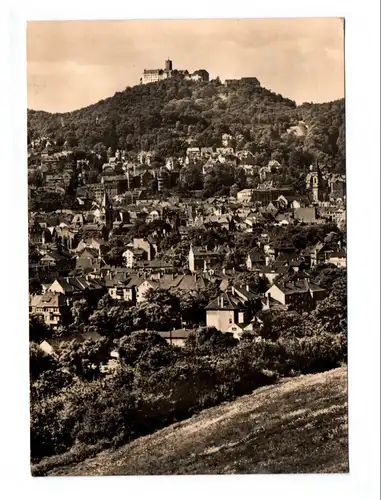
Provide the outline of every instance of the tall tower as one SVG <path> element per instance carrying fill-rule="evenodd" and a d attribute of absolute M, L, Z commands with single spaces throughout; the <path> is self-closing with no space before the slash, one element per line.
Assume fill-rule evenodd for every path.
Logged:
<path fill-rule="evenodd" d="M 315 167 L 312 173 L 311 179 L 312 189 L 312 198 L 314 202 L 322 201 L 322 178 L 320 169 L 317 159 L 316 162 Z"/>
<path fill-rule="evenodd" d="M 171 60 L 168 58 L 165 62 L 165 71 L 167 72 L 171 72 L 172 70 L 172 60 Z"/>
<path fill-rule="evenodd" d="M 104 191 L 104 192 L 101 204 L 100 211 L 101 212 L 100 217 L 101 221 L 106 225 L 107 229 L 111 229 L 112 228 L 113 220 L 113 207 L 109 199 L 106 191 Z"/>

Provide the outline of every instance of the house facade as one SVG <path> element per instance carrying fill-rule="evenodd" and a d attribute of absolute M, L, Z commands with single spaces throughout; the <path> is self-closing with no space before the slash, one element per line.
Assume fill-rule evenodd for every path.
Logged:
<path fill-rule="evenodd" d="M 225 292 L 221 294 L 214 300 L 207 305 L 206 310 L 206 325 L 209 327 L 213 327 L 222 332 L 227 332 L 233 324 L 237 324 L 244 323 L 247 319 L 246 315 L 247 315 L 246 309 L 244 303 L 239 297 L 235 296 L 229 292 Z"/>

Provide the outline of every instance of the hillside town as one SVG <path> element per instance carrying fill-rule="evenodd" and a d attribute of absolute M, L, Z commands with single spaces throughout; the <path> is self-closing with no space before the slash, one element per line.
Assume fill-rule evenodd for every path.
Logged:
<path fill-rule="evenodd" d="M 256 165 L 251 151 L 235 149 L 235 137 L 225 133 L 221 139 L 221 148 L 205 147 L 201 144 L 188 147 L 184 157 L 170 156 L 158 162 L 154 151 L 140 151 L 137 155 L 119 150 L 107 150 L 102 164 L 102 155 L 89 151 L 86 156 L 94 159 L 80 158 L 64 144 L 59 152 L 49 153 L 53 138 L 41 137 L 29 144 L 29 157 L 34 159 L 28 170 L 36 184 L 29 183 L 30 204 L 29 235 L 30 314 L 38 317 L 51 328 L 60 331 L 74 322 L 73 309 L 77 303 L 84 300 L 95 305 L 105 294 L 114 302 L 134 306 L 147 300 L 150 291 L 196 294 L 215 286 L 218 292 L 200 313 L 199 324 L 232 334 L 238 340 L 244 332 L 261 332 L 263 310 L 310 312 L 330 292 L 313 281 L 314 270 L 324 265 L 340 268 L 346 268 L 345 228 L 346 224 L 345 193 L 345 176 L 329 173 L 317 162 L 311 165 L 305 177 L 305 195 L 298 194 L 293 187 L 277 184 L 273 179 L 283 166 L 273 159 L 265 167 Z M 175 188 L 191 166 L 199 166 L 201 181 L 211 170 L 227 166 L 239 169 L 245 179 L 244 184 L 257 179 L 259 184 L 241 189 L 233 189 L 225 196 L 200 197 L 196 190 L 184 196 Z M 169 342 L 182 345 L 196 323 L 179 315 L 168 322 L 170 329 L 158 332 Z M 33 196 L 65 196 L 71 193 L 72 205 L 63 209 L 33 210 Z M 292 237 L 295 229 L 315 234 L 311 240 L 299 246 Z M 241 239 L 249 245 L 237 249 L 234 244 Z M 250 285 L 253 279 L 261 279 L 261 287 Z M 213 235 L 224 236 L 213 240 Z"/>

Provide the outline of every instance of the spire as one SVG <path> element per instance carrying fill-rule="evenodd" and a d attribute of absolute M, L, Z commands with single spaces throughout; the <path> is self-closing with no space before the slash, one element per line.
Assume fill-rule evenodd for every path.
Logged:
<path fill-rule="evenodd" d="M 110 205 L 108 197 L 106 190 L 104 190 L 104 191 L 101 204 L 101 209 L 105 209 Z"/>

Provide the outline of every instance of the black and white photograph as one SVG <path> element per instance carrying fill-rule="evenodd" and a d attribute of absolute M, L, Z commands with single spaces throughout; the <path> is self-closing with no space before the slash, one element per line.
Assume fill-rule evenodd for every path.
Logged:
<path fill-rule="evenodd" d="M 87 476 L 348 473 L 346 150 L 344 63 L 345 21 L 341 18 L 292 19 L 228 19 L 112 21 L 30 21 L 27 26 L 27 134 L 30 399 L 30 457 L 32 476 Z"/>

